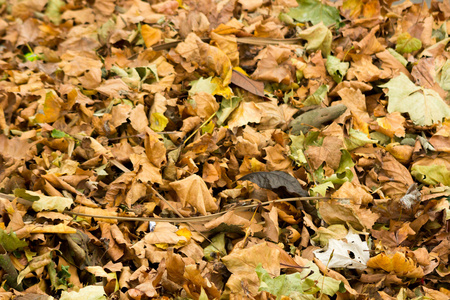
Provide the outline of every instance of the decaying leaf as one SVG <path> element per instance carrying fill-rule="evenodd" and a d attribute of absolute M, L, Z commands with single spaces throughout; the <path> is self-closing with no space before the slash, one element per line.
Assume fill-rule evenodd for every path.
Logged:
<path fill-rule="evenodd" d="M 272 190 L 276 190 L 280 188 L 284 188 L 288 193 L 299 196 L 303 197 L 307 197 L 308 193 L 304 190 L 298 181 L 291 175 L 287 173 L 280 171 L 273 171 L 269 172 L 260 172 L 250 173 L 238 179 L 241 180 L 247 180 L 251 181 L 255 183 L 259 186 L 263 188 Z"/>

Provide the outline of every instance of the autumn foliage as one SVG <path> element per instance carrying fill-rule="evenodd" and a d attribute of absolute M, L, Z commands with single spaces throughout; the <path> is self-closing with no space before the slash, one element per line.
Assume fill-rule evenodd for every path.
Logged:
<path fill-rule="evenodd" d="M 167 0 L 0 0 L 0 299 L 154 299 L 450 299 L 450 51 L 450 1 L 415 4 L 408 1 L 393 6 L 393 0 L 346 0 L 334 2 L 314 0 Z"/>

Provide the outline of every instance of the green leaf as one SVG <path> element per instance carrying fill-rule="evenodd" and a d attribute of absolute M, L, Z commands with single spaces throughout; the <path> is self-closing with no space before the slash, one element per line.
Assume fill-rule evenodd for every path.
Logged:
<path fill-rule="evenodd" d="M 341 173 L 346 171 L 349 170 L 355 166 L 355 164 L 352 159 L 351 154 L 346 150 L 342 149 L 341 151 L 342 155 L 340 161 L 338 169 L 337 168 L 336 173 Z"/>
<path fill-rule="evenodd" d="M 156 112 L 157 113 L 152 113 L 150 117 L 150 125 L 151 129 L 157 132 L 160 132 L 164 130 L 167 125 L 169 121 L 167 117 L 164 116 L 164 114 Z"/>
<path fill-rule="evenodd" d="M 62 197 L 56 196 L 47 196 L 40 194 L 36 192 L 18 189 L 17 188 L 14 192 L 21 195 L 20 197 L 28 200 L 33 201 L 32 208 L 37 212 L 45 210 L 57 210 L 58 212 L 62 212 L 73 204 L 73 200 L 69 198 Z M 38 200 L 29 200 L 31 199 L 36 199 L 37 196 Z"/>
<path fill-rule="evenodd" d="M 206 78 L 205 80 L 202 76 L 200 79 L 190 82 L 191 88 L 189 91 L 189 95 L 191 96 L 199 92 L 205 92 L 211 94 L 213 94 L 215 90 L 216 90 L 218 86 L 216 83 L 212 82 L 212 77 Z"/>
<path fill-rule="evenodd" d="M 209 299 L 206 293 L 203 288 L 202 286 L 201 288 L 201 292 L 199 297 L 198 300 L 207 300 Z"/>
<path fill-rule="evenodd" d="M 400 34 L 400 35 L 397 39 L 396 51 L 400 53 L 410 53 L 414 51 L 416 51 L 422 48 L 422 43 L 419 39 L 415 38 L 414 38 L 408 33 L 407 32 Z"/>
<path fill-rule="evenodd" d="M 215 256 L 217 258 L 217 253 L 219 256 L 223 256 L 227 255 L 227 253 L 225 249 L 225 244 L 226 242 L 225 237 L 225 233 L 220 233 L 212 238 L 211 241 L 212 243 L 206 247 L 203 250 L 205 258 L 209 261 L 215 260 Z M 216 254 L 214 257 L 213 253 Z"/>
<path fill-rule="evenodd" d="M 447 186 L 450 186 L 450 172 L 445 165 L 419 165 L 415 164 L 411 169 L 411 174 L 419 181 L 426 184 L 431 185 L 435 185 L 441 183 Z"/>
<path fill-rule="evenodd" d="M 334 24 L 340 21 L 339 11 L 334 7 L 324 4 L 320 1 L 316 0 L 297 0 L 299 6 L 293 8 L 288 12 L 288 16 L 292 17 L 294 19 L 299 22 L 306 22 L 310 21 L 314 25 L 318 24 L 322 22 L 327 26 Z"/>
<path fill-rule="evenodd" d="M 312 51 L 321 50 L 323 55 L 326 57 L 330 54 L 331 50 L 332 34 L 330 30 L 322 23 L 320 23 L 305 30 L 299 33 L 298 36 L 308 41 L 308 44 L 306 46 L 306 50 Z"/>
<path fill-rule="evenodd" d="M 342 82 L 343 77 L 346 75 L 347 71 L 349 68 L 349 63 L 347 62 L 341 62 L 341 60 L 336 57 L 329 55 L 327 58 L 326 64 L 326 68 L 328 72 L 335 82 L 339 83 Z"/>
<path fill-rule="evenodd" d="M 450 91 L 450 60 L 447 60 L 445 64 L 443 66 L 440 73 L 438 75 L 438 81 L 440 85 L 444 90 L 449 91 Z"/>
<path fill-rule="evenodd" d="M 215 123 L 212 121 L 209 122 L 209 123 L 201 128 L 202 132 L 202 134 L 208 133 L 212 134 L 213 131 L 215 127 Z"/>
<path fill-rule="evenodd" d="M 14 189 L 14 194 L 17 198 L 18 197 L 25 199 L 29 201 L 36 201 L 40 199 L 40 197 L 29 194 L 27 190 L 18 188 L 16 189 Z"/>
<path fill-rule="evenodd" d="M 259 263 L 255 270 L 260 281 L 260 286 L 259 291 L 265 291 L 277 297 L 277 300 L 283 297 L 289 297 L 292 299 L 317 299 L 312 295 L 320 292 L 329 296 L 334 296 L 339 289 L 341 281 L 322 275 L 318 267 L 313 262 L 309 262 L 301 272 L 286 275 L 284 274 L 273 278 Z"/>
<path fill-rule="evenodd" d="M 241 101 L 241 98 L 237 97 L 231 97 L 230 99 L 226 99 L 226 98 L 222 100 L 221 105 L 216 115 L 218 117 L 217 124 L 219 126 L 223 124 L 230 115 L 239 105 Z"/>
<path fill-rule="evenodd" d="M 314 282 L 316 286 L 320 289 L 321 292 L 329 296 L 333 296 L 339 289 L 340 281 L 327 276 L 323 276 L 320 271 L 317 265 L 311 261 L 305 265 L 305 267 L 300 274 L 304 277 L 309 274 L 308 279 Z M 306 288 L 303 289 L 306 291 Z"/>
<path fill-rule="evenodd" d="M 54 23 L 54 24 L 59 25 L 61 21 L 61 8 L 66 4 L 64 1 L 60 0 L 49 0 L 46 8 L 45 15 L 48 16 L 49 20 Z"/>
<path fill-rule="evenodd" d="M 24 55 L 24 56 L 27 61 L 31 61 L 40 60 L 41 58 L 37 55 L 34 53 L 31 52 Z"/>
<path fill-rule="evenodd" d="M 303 133 L 297 136 L 293 135 L 289 136 L 292 142 L 290 146 L 290 153 L 291 151 L 290 158 L 293 160 L 299 165 L 302 165 L 307 164 L 307 161 L 303 151 L 304 149 L 304 145 L 305 137 Z"/>
<path fill-rule="evenodd" d="M 404 74 L 400 72 L 400 75 L 392 79 L 384 85 L 380 85 L 380 87 L 389 89 L 387 94 L 389 98 L 388 107 L 387 107 L 389 114 L 395 111 L 403 113 L 408 113 L 413 123 L 420 126 L 427 125 L 432 125 L 438 123 L 444 118 L 450 116 L 450 108 L 442 99 L 438 93 L 430 89 L 425 89 L 416 85 Z"/>
<path fill-rule="evenodd" d="M 325 98 L 327 94 L 328 90 L 328 85 L 322 84 L 314 93 L 306 98 L 304 102 L 303 101 L 304 106 L 317 105 L 319 105 Z"/>
<path fill-rule="evenodd" d="M 289 296 L 293 293 L 297 292 L 299 293 L 303 292 L 302 285 L 303 280 L 300 273 L 296 273 L 287 275 L 282 275 L 272 278 L 268 272 L 259 264 L 255 270 L 257 274 L 260 281 L 260 286 L 259 291 L 265 291 L 277 297 L 277 300 L 282 298 L 280 296 Z"/>
<path fill-rule="evenodd" d="M 114 19 L 115 18 L 111 18 L 103 24 L 97 31 L 99 38 L 100 42 L 103 44 L 107 42 L 111 32 L 115 29 L 116 23 Z"/>
<path fill-rule="evenodd" d="M 131 68 L 121 69 L 120 67 L 116 66 L 112 66 L 110 70 L 120 76 L 125 83 L 132 88 L 136 89 L 140 87 L 141 79 L 141 78 L 139 74 L 135 68 Z"/>
<path fill-rule="evenodd" d="M 53 129 L 51 133 L 51 137 L 56 138 L 65 138 L 63 137 L 73 138 L 70 135 L 62 131 L 55 129 Z"/>
<path fill-rule="evenodd" d="M 408 61 L 400 54 L 393 49 L 391 48 L 389 48 L 387 49 L 390 54 L 399 61 L 402 65 L 406 67 L 406 66 L 408 63 Z"/>
<path fill-rule="evenodd" d="M 334 184 L 332 182 L 328 181 L 329 182 L 326 182 L 319 184 L 312 188 L 310 189 L 315 193 L 322 195 L 320 196 L 325 196 L 328 188 L 334 188 Z"/>
<path fill-rule="evenodd" d="M 16 234 L 13 232 L 8 233 L 2 229 L 0 227 L 0 244 L 7 252 L 11 252 L 20 248 L 22 248 L 28 246 L 28 243 L 17 238 Z"/>
<path fill-rule="evenodd" d="M 355 130 L 351 128 L 349 132 L 349 137 L 345 138 L 344 142 L 346 149 L 350 151 L 357 148 L 365 145 L 370 143 L 374 144 L 378 141 L 370 139 L 366 134 L 358 130 Z"/>

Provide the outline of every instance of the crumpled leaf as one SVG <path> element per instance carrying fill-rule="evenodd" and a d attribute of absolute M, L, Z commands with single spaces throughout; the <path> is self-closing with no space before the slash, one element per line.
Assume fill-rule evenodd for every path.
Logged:
<path fill-rule="evenodd" d="M 226 54 L 220 49 L 216 47 L 209 45 L 205 43 L 198 43 L 198 47 L 201 58 L 201 64 L 207 68 L 212 71 L 222 79 L 222 85 L 227 86 L 231 82 L 232 72 L 232 65 L 230 60 Z"/>
<path fill-rule="evenodd" d="M 385 254 L 387 253 L 382 253 L 370 258 L 367 264 L 368 267 L 376 269 L 382 269 L 388 272 L 394 272 L 398 276 L 412 278 L 422 278 L 424 275 L 423 269 L 417 266 L 412 258 L 406 257 L 404 253 L 400 252 L 396 252 L 392 255 Z"/>
<path fill-rule="evenodd" d="M 49 251 L 39 256 L 34 257 L 23 270 L 21 270 L 17 278 L 17 283 L 19 284 L 22 282 L 26 275 L 40 268 L 44 267 L 52 262 L 52 251 Z"/>
<path fill-rule="evenodd" d="M 179 197 L 183 206 L 190 204 L 199 211 L 202 215 L 206 215 L 208 211 L 211 212 L 216 211 L 218 207 L 215 200 L 211 195 L 206 185 L 206 184 L 200 176 L 194 174 L 181 180 L 169 183 L 170 185 L 175 191 Z"/>
<path fill-rule="evenodd" d="M 402 113 L 408 113 L 412 121 L 417 125 L 432 125 L 442 121 L 443 118 L 450 116 L 450 107 L 442 99 L 438 93 L 430 89 L 425 89 L 418 86 L 411 82 L 407 76 L 402 73 L 400 75 L 392 79 L 384 85 L 380 85 L 380 87 L 387 88 L 389 89 L 387 96 L 389 97 L 389 101 L 387 109 L 391 113 L 396 111 Z"/>
<path fill-rule="evenodd" d="M 57 95 L 55 91 L 51 90 L 52 91 L 48 91 L 45 95 L 45 101 L 43 107 L 43 111 L 37 113 L 35 119 L 33 120 L 37 123 L 51 123 L 55 121 L 59 118 L 62 108 L 61 108 L 63 104 L 63 100 Z"/>
<path fill-rule="evenodd" d="M 307 197 L 308 193 L 304 190 L 298 181 L 291 175 L 287 173 L 280 171 L 272 171 L 270 172 L 258 172 L 250 173 L 238 179 L 242 181 L 247 180 L 256 183 L 259 187 L 271 190 L 276 190 L 280 188 L 284 188 L 287 192 L 291 194 L 296 195 L 303 197 Z"/>
<path fill-rule="evenodd" d="M 323 22 L 327 26 L 334 24 L 340 21 L 339 11 L 334 7 L 324 4 L 320 1 L 316 0 L 297 0 L 299 6 L 290 9 L 288 13 L 289 16 L 300 22 L 307 22 L 309 21 L 315 25 Z"/>

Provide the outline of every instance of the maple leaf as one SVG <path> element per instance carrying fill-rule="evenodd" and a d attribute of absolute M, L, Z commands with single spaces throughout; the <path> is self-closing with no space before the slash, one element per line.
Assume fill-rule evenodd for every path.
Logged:
<path fill-rule="evenodd" d="M 411 119 L 418 125 L 431 125 L 440 121 L 444 118 L 450 116 L 450 107 L 441 99 L 440 95 L 433 90 L 421 88 L 410 81 L 407 76 L 402 73 L 400 75 L 392 79 L 388 83 L 379 86 L 389 89 L 387 94 L 389 98 L 388 109 L 390 113 L 397 111 L 401 113 L 408 113 Z"/>

